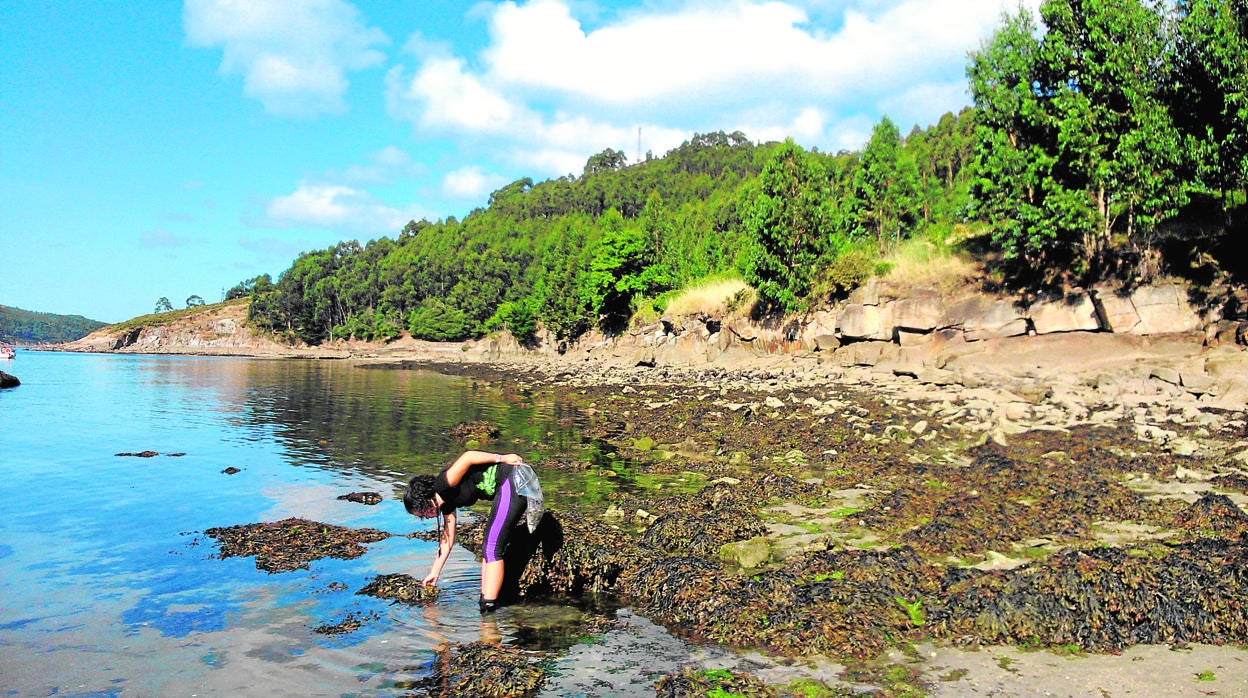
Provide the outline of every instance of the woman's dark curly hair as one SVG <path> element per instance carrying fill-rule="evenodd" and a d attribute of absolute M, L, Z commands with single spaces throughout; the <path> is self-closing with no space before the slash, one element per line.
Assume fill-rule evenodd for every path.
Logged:
<path fill-rule="evenodd" d="M 413 477 L 405 491 L 403 499 L 405 508 L 409 513 L 426 519 L 437 515 L 437 511 L 434 501 L 435 492 L 434 483 L 434 476 L 426 474 L 421 474 Z"/>

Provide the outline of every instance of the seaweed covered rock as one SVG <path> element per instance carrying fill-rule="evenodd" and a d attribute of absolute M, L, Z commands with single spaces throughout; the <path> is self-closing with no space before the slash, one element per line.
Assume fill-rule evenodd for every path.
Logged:
<path fill-rule="evenodd" d="M 613 494 L 611 498 L 615 507 L 626 513 L 625 519 L 633 523 L 644 524 L 651 523 L 647 517 L 636 516 L 635 512 L 642 510 L 655 517 L 661 518 L 667 515 L 691 516 L 693 512 L 705 512 L 722 509 L 750 512 L 756 512 L 767 503 L 779 501 L 812 504 L 828 493 L 822 484 L 799 481 L 789 476 L 766 473 L 761 476 L 742 480 L 728 477 L 715 480 L 696 492 L 648 498 L 625 492 Z"/>
<path fill-rule="evenodd" d="M 710 558 L 717 556 L 724 545 L 747 540 L 764 535 L 767 529 L 755 513 L 743 508 L 733 506 L 706 511 L 696 510 L 662 515 L 647 528 L 640 538 L 639 545 L 645 549 L 659 552 L 687 554 Z"/>
<path fill-rule="evenodd" d="M 743 698 L 774 698 L 778 694 L 759 678 L 752 675 L 722 669 L 708 670 L 695 670 L 687 668 L 664 676 L 655 684 L 656 698 L 702 698 L 706 696 L 739 696 Z"/>
<path fill-rule="evenodd" d="M 798 480 L 788 475 L 768 472 L 758 476 L 737 482 L 727 478 L 711 483 L 695 496 L 703 508 L 733 507 L 756 508 L 770 501 L 791 501 L 808 504 L 825 494 L 825 487 L 820 484 Z"/>
<path fill-rule="evenodd" d="M 354 529 L 298 518 L 290 518 L 275 522 L 239 525 L 206 529 L 205 534 L 217 540 L 220 545 L 220 558 L 255 556 L 257 568 L 270 573 L 307 569 L 311 561 L 327 557 L 342 559 L 356 559 L 366 552 L 366 544 L 386 539 L 390 534 L 372 528 Z"/>
<path fill-rule="evenodd" d="M 1248 532 L 1248 516 L 1231 501 L 1229 497 L 1219 494 L 1206 494 L 1197 501 L 1175 515 L 1174 522 L 1176 526 L 1201 535 L 1214 535 L 1236 537 Z"/>
<path fill-rule="evenodd" d="M 921 487 L 906 485 L 895 489 L 889 492 L 872 505 L 847 517 L 852 522 L 880 530 L 885 530 L 914 525 L 924 519 L 929 521 L 939 500 L 933 497 L 929 491 Z"/>
<path fill-rule="evenodd" d="M 1063 486 L 1044 496 L 1031 507 L 1031 517 L 1036 523 L 1037 532 L 1049 535 L 1081 536 L 1087 533 L 1091 522 L 1108 520 L 1113 521 L 1151 520 L 1159 515 L 1159 509 L 1140 494 L 1120 484 L 1096 478 L 1076 486 Z"/>
<path fill-rule="evenodd" d="M 1167 525 L 1166 505 L 1154 502 L 1118 483 L 1072 468 L 1042 468 L 1002 455 L 998 449 L 981 447 L 970 467 L 940 470 L 926 474 L 947 483 L 936 489 L 926 485 L 906 484 L 888 492 L 867 508 L 846 518 L 851 521 L 891 535 L 927 555 L 966 555 L 1003 547 L 1033 537 L 1076 539 L 1087 537 L 1094 521 L 1137 521 Z M 948 489 L 950 479 L 958 494 L 942 494 L 940 489 Z"/>
<path fill-rule="evenodd" d="M 468 644 L 452 644 L 441 649 L 431 664 L 432 673 L 414 684 L 420 691 L 417 695 L 433 698 L 459 698 L 465 696 L 485 698 L 521 698 L 534 695 L 539 691 L 545 680 L 545 672 L 535 658 L 520 649 L 484 642 L 476 642 Z"/>
<path fill-rule="evenodd" d="M 470 442 L 481 444 L 499 437 L 501 433 L 499 426 L 487 421 L 464 421 L 452 427 L 449 433 L 457 442 L 466 444 Z"/>
<path fill-rule="evenodd" d="M 375 577 L 355 594 L 366 595 L 412 605 L 422 605 L 431 603 L 437 600 L 439 592 L 438 586 L 426 585 L 420 580 L 406 574 L 397 573 L 379 575 Z"/>
<path fill-rule="evenodd" d="M 746 576 L 726 573 L 720 566 L 697 556 L 660 558 L 627 574 L 623 584 L 632 602 L 652 619 L 697 637 L 742 647 L 760 647 L 786 655 L 820 652 L 844 656 L 874 657 L 895 642 L 918 636 L 928 609 L 939 603 L 944 571 L 922 561 L 912 549 L 906 547 L 884 551 L 819 551 L 802 556 L 783 568 Z"/>
<path fill-rule="evenodd" d="M 369 505 L 375 505 L 381 502 L 383 498 L 381 494 L 376 492 L 367 491 L 363 492 L 354 492 L 338 496 L 337 499 L 343 501 L 349 501 Z"/>
<path fill-rule="evenodd" d="M 1248 476 L 1237 472 L 1223 474 L 1213 478 L 1210 483 L 1218 488 L 1230 490 L 1241 493 L 1248 493 Z"/>
<path fill-rule="evenodd" d="M 947 499 L 938 506 L 931 520 L 903 534 L 899 540 L 924 553 L 961 554 L 977 552 L 1002 546 L 1017 538 L 1034 535 L 1033 520 L 1027 507 L 1005 500 L 997 500 L 979 496 L 961 495 Z"/>
<path fill-rule="evenodd" d="M 333 636 L 344 635 L 353 632 L 363 626 L 365 622 L 377 619 L 381 616 L 375 612 L 363 613 L 352 613 L 347 614 L 342 620 L 335 623 L 327 623 L 319 625 L 313 628 L 314 633 Z"/>
<path fill-rule="evenodd" d="M 967 643 L 992 644 L 1028 643 L 1049 646 L 1073 645 L 1089 650 L 1114 652 L 1130 645 L 1195 642 L 1212 644 L 1245 643 L 1248 634 L 1248 543 L 1206 539 L 1180 545 L 1164 557 L 1155 557 L 1150 550 L 1134 548 L 1102 548 L 1062 552 L 1047 561 L 1012 570 L 978 574 L 950 586 L 943 605 L 930 617 L 934 634 Z"/>

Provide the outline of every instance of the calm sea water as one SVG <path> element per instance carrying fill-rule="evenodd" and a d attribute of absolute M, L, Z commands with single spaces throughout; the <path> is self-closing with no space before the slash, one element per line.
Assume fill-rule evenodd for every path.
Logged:
<path fill-rule="evenodd" d="M 206 528 L 298 517 L 404 535 L 433 525 L 407 515 L 397 497 L 411 473 L 437 470 L 461 449 L 446 433 L 459 421 L 484 418 L 503 426 L 500 449 L 523 452 L 527 444 L 576 441 L 560 405 L 500 401 L 494 391 L 463 379 L 425 372 L 360 369 L 347 363 L 176 357 L 115 356 L 22 352 L 2 369 L 21 378 L 21 387 L 0 392 L 0 691 L 5 695 L 176 696 L 189 695 L 394 695 L 428 672 L 436 647 L 486 638 L 521 646 L 547 631 L 575 634 L 580 612 L 560 605 L 512 607 L 483 621 L 477 612 L 478 566 L 470 553 L 457 548 L 441 579 L 442 599 L 430 608 L 410 608 L 354 594 L 375 575 L 402 572 L 423 577 L 435 553 L 432 544 L 396 536 L 375 544 L 358 560 L 318 560 L 307 570 L 275 574 L 258 571 L 252 558 L 220 559 Z M 720 666 L 731 659 L 716 650 L 689 646 L 624 610 L 625 629 L 551 654 L 546 695 L 652 695 L 655 679 L 684 665 Z M 378 614 L 356 632 L 338 636 L 317 635 L 312 628 L 356 614 Z M 579 496 L 577 482 L 541 470 L 549 500 Z M 338 495 L 364 490 L 380 492 L 387 499 L 375 507 L 337 500 Z M 114 454 L 149 450 L 161 454 L 152 458 L 121 457 Z"/>

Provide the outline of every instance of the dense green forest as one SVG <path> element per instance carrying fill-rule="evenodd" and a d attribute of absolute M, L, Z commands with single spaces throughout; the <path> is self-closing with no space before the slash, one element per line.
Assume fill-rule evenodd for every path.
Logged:
<path fill-rule="evenodd" d="M 106 324 L 76 315 L 61 315 L 29 311 L 0 305 L 0 341 L 13 344 L 37 344 L 67 342 L 83 337 Z"/>
<path fill-rule="evenodd" d="M 674 292 L 707 278 L 737 276 L 753 287 L 756 313 L 798 313 L 821 306 L 889 267 L 889 255 L 913 238 L 971 255 L 985 264 L 985 283 L 1004 288 L 1046 288 L 1115 278 L 1130 285 L 1164 273 L 1200 276 L 1206 284 L 1242 276 L 1243 212 L 1248 159 L 1248 0 L 1183 0 L 1156 4 L 1137 0 L 1045 0 L 1037 17 L 1024 10 L 1003 17 L 997 31 L 967 60 L 972 106 L 905 134 L 885 116 L 859 152 L 823 153 L 791 142 L 755 144 L 740 132 L 700 134 L 664 155 L 629 164 L 623 153 L 609 148 L 589 158 L 581 174 L 539 182 L 524 178 L 493 192 L 487 205 L 460 219 L 411 222 L 396 236 L 303 253 L 274 283 L 267 275 L 240 283 L 226 297 L 250 296 L 253 322 L 314 344 L 338 337 L 388 340 L 406 331 L 418 338 L 455 341 L 505 327 L 523 341 L 532 340 L 540 323 L 563 341 L 596 327 L 618 332 L 635 313 L 660 312 Z"/>

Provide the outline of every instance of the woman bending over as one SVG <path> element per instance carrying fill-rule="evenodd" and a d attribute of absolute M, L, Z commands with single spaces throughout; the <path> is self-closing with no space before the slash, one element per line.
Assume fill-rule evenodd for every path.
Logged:
<path fill-rule="evenodd" d="M 518 493 L 514 476 L 524 461 L 518 454 L 498 454 L 479 451 L 467 451 L 435 476 L 423 474 L 412 477 L 404 496 L 404 505 L 408 512 L 423 519 L 441 515 L 443 524 L 437 555 L 428 574 L 422 581 L 427 585 L 435 585 L 455 543 L 458 508 L 472 505 L 480 499 L 492 500 L 492 506 L 487 520 L 484 541 L 479 606 L 482 613 L 495 610 L 504 577 L 503 556 L 512 532 L 522 520 L 527 504 L 526 498 Z"/>

